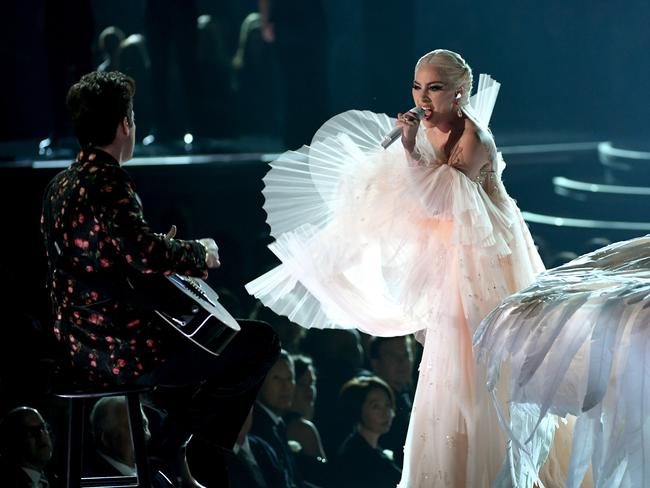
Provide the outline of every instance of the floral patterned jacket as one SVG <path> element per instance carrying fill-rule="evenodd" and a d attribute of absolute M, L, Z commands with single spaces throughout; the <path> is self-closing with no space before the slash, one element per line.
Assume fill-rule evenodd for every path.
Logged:
<path fill-rule="evenodd" d="M 134 273 L 182 274 L 207 278 L 204 247 L 196 241 L 169 239 L 152 231 L 144 219 L 141 205 L 131 179 L 112 156 L 100 150 L 91 148 L 81 152 L 69 168 L 56 175 L 45 192 L 41 225 L 49 263 L 48 285 L 52 303 L 55 335 L 65 345 L 73 366 L 87 372 L 89 381 L 107 383 L 128 383 L 145 374 L 165 359 L 172 336 L 153 320 L 153 312 L 128 300 L 130 285 L 126 278 Z"/>

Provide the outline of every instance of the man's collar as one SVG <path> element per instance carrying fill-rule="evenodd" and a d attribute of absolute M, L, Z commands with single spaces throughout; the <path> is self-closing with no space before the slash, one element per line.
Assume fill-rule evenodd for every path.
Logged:
<path fill-rule="evenodd" d="M 40 486 L 40 482 L 41 478 L 45 478 L 45 477 L 42 471 L 36 470 L 36 469 L 23 466 L 21 466 L 22 470 L 28 475 L 32 482 L 33 487 L 34 486 Z"/>
<path fill-rule="evenodd" d="M 235 444 L 233 451 L 236 454 L 238 454 L 240 450 L 250 454 L 252 454 L 248 435 L 246 435 L 243 443 L 241 444 Z"/>
<path fill-rule="evenodd" d="M 276 426 L 282 422 L 282 417 L 276 414 L 269 408 L 259 401 L 257 401 L 257 403 L 270 417 L 273 422 Z"/>
<path fill-rule="evenodd" d="M 100 161 L 104 163 L 113 164 L 119 166 L 119 162 L 109 153 L 95 147 L 89 147 L 80 151 L 77 156 L 77 162 L 95 161 Z"/>

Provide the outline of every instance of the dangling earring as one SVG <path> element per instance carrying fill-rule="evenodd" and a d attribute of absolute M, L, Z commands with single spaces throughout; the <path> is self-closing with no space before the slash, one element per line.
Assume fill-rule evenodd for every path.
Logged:
<path fill-rule="evenodd" d="M 458 104 L 457 107 L 457 114 L 459 118 L 462 118 L 463 114 L 462 110 L 461 109 L 460 104 Z"/>
<path fill-rule="evenodd" d="M 462 95 L 460 91 L 458 92 L 457 92 L 455 96 L 455 100 L 457 105 L 457 114 L 459 118 L 463 116 L 462 109 L 461 111 L 460 101 L 462 97 Z"/>

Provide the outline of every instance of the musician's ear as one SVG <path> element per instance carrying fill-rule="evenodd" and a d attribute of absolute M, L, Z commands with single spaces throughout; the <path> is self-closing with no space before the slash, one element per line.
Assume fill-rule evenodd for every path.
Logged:
<path fill-rule="evenodd" d="M 116 129 L 115 135 L 116 139 L 122 139 L 129 136 L 131 128 L 129 123 L 126 117 L 124 117 L 119 123 Z"/>

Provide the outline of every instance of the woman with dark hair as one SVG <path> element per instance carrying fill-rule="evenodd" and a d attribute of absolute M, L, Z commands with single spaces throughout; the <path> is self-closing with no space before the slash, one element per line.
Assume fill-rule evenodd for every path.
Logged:
<path fill-rule="evenodd" d="M 352 379 L 345 383 L 341 390 L 340 397 L 341 421 L 351 427 L 352 431 L 339 448 L 333 464 L 331 486 L 339 488 L 345 487 L 394 488 L 401 478 L 401 470 L 393 461 L 391 452 L 383 450 L 378 443 L 380 436 L 388 432 L 394 416 L 395 402 L 392 391 L 387 383 L 375 376 L 360 376 Z"/>

